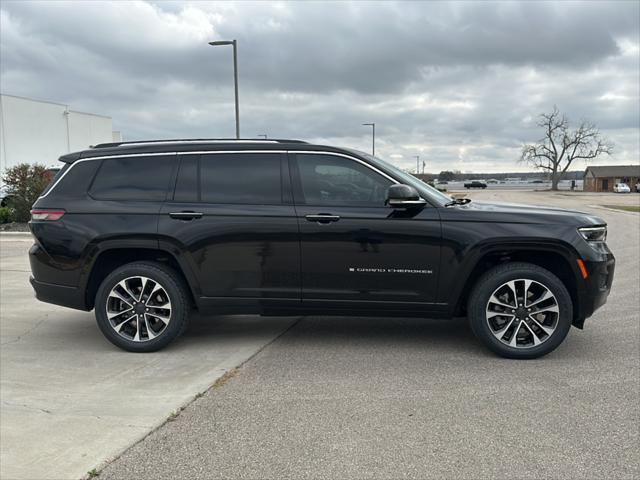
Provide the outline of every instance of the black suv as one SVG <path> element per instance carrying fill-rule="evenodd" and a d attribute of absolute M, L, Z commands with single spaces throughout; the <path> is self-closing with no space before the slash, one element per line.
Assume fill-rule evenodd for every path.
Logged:
<path fill-rule="evenodd" d="M 562 342 L 572 324 L 580 328 L 594 310 L 605 303 L 614 275 L 614 258 L 606 244 L 606 224 L 598 217 L 573 211 L 518 205 L 501 205 L 455 200 L 389 164 L 362 152 L 289 140 L 178 140 L 105 144 L 59 158 L 66 165 L 34 205 L 30 227 L 36 241 L 30 250 L 32 284 L 39 300 L 73 308 L 95 311 L 98 325 L 107 338 L 122 349 L 139 352 L 161 349 L 185 330 L 192 307 L 204 312 L 274 315 L 339 315 L 448 317 L 466 315 L 477 337 L 494 352 L 510 358 L 534 358 L 550 352 Z"/>

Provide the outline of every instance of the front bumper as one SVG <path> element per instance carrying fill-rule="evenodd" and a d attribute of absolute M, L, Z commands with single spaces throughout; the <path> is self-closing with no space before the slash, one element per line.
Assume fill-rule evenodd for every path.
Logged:
<path fill-rule="evenodd" d="M 605 304 L 611 289 L 614 277 L 615 267 L 615 257 L 609 252 L 602 261 L 584 261 L 588 275 L 579 291 L 579 309 L 573 324 L 582 329 L 585 319 L 590 317 L 599 308 Z"/>

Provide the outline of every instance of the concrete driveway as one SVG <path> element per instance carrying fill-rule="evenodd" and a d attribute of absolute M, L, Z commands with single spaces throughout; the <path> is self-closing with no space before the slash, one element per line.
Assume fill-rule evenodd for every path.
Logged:
<path fill-rule="evenodd" d="M 640 478 L 640 322 L 638 293 L 640 289 L 640 215 L 600 208 L 599 203 L 637 202 L 638 197 L 620 200 L 587 195 L 553 195 L 540 192 L 471 192 L 471 198 L 555 205 L 594 211 L 610 222 L 609 242 L 618 259 L 616 278 L 608 304 L 588 320 L 585 331 L 572 330 L 564 344 L 548 356 L 536 361 L 509 361 L 491 355 L 476 342 L 463 321 L 436 321 L 416 319 L 304 318 L 242 367 L 237 375 L 221 388 L 211 390 L 187 407 L 174 421 L 166 424 L 101 471 L 100 479 L 321 478 L 577 478 Z"/>
<path fill-rule="evenodd" d="M 78 479 L 89 470 L 120 453 L 166 420 L 171 414 L 210 386 L 226 372 L 241 364 L 283 332 L 295 319 L 245 317 L 194 319 L 190 330 L 171 347 L 153 354 L 135 354 L 121 351 L 106 341 L 98 330 L 92 313 L 75 311 L 35 301 L 28 281 L 29 270 L 26 252 L 32 243 L 29 236 L 1 235 L 0 240 L 0 396 L 0 475 L 1 479 Z"/>

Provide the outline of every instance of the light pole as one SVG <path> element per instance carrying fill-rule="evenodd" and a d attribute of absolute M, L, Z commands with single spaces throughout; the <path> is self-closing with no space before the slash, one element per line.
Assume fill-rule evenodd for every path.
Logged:
<path fill-rule="evenodd" d="M 372 128 L 372 155 L 375 156 L 375 123 L 364 123 L 361 125 L 366 126 L 371 126 Z"/>
<path fill-rule="evenodd" d="M 235 111 L 236 133 L 236 139 L 240 139 L 239 116 L 239 111 L 238 88 L 238 80 L 237 57 L 237 42 L 235 39 L 231 41 L 213 41 L 208 44 L 212 46 L 216 46 L 233 45 L 233 53 L 234 75 L 235 97 Z"/>
<path fill-rule="evenodd" d="M 420 172 L 420 171 L 419 164 L 420 166 L 419 159 L 420 159 L 419 155 L 417 155 L 415 156 L 416 160 L 416 174 L 419 174 Z"/>

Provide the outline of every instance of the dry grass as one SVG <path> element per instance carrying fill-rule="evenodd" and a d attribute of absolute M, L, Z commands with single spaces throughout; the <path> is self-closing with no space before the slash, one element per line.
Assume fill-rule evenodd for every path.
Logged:
<path fill-rule="evenodd" d="M 632 212 L 640 213 L 640 205 L 603 205 L 604 207 L 614 209 L 625 211 Z"/>
<path fill-rule="evenodd" d="M 237 368 L 233 368 L 227 372 L 215 382 L 212 386 L 212 388 L 219 388 L 223 386 L 228 382 L 239 374 L 240 370 Z"/>

